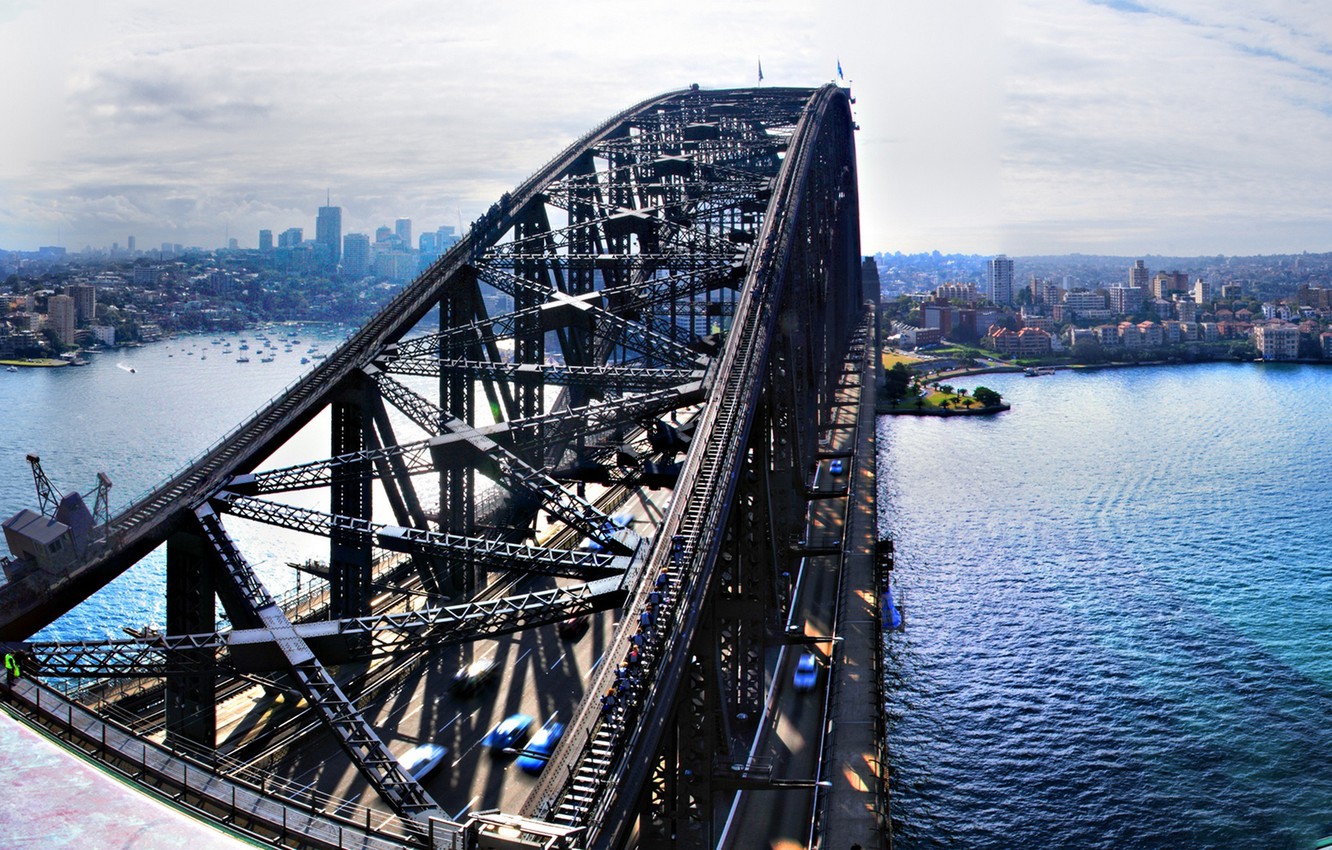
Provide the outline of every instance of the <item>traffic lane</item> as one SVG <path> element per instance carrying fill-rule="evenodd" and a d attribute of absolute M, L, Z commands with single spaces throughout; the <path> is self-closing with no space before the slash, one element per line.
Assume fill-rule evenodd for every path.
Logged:
<path fill-rule="evenodd" d="M 440 652 L 406 678 L 400 689 L 364 711 L 390 752 L 398 757 L 419 743 L 440 743 L 449 751 L 439 769 L 423 784 L 450 816 L 473 807 L 520 806 L 530 789 L 528 782 L 507 783 L 518 770 L 509 770 L 513 758 L 492 759 L 479 741 L 511 712 L 527 713 L 542 721 L 555 712 L 567 718 L 582 695 L 584 677 L 609 643 L 616 611 L 593 616 L 587 633 L 576 644 L 562 640 L 553 625 L 464 648 L 450 647 Z M 351 763 L 331 734 L 321 734 L 306 742 L 275 770 L 301 787 L 384 811 L 389 809 Z M 493 656 L 499 665 L 496 680 L 469 697 L 451 693 L 454 672 L 474 658 Z"/>

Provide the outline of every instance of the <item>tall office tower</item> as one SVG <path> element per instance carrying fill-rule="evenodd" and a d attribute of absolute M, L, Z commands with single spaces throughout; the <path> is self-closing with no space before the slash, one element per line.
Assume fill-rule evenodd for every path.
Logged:
<path fill-rule="evenodd" d="M 368 235 L 357 233 L 349 233 L 343 239 L 342 274 L 349 277 L 361 277 L 367 273 L 370 263 L 370 241 Z"/>
<path fill-rule="evenodd" d="M 76 309 L 74 299 L 66 295 L 53 295 L 48 298 L 47 324 L 62 344 L 73 344 L 76 324 Z"/>
<path fill-rule="evenodd" d="M 316 246 L 321 255 L 321 260 L 327 269 L 335 269 L 341 257 L 342 234 L 341 227 L 341 207 L 327 206 L 319 207 L 316 225 Z"/>
<path fill-rule="evenodd" d="M 288 228 L 279 235 L 279 248 L 290 248 L 299 247 L 303 241 L 303 228 Z"/>
<path fill-rule="evenodd" d="M 78 325 L 91 322 L 95 317 L 96 301 L 95 288 L 93 284 L 72 284 L 64 288 L 64 294 L 73 299 L 75 310 L 75 320 Z"/>
<path fill-rule="evenodd" d="M 395 221 L 394 231 L 404 248 L 410 248 L 412 244 L 411 231 L 412 231 L 411 220 L 407 218 L 400 218 Z"/>
<path fill-rule="evenodd" d="M 1011 305 L 1013 301 L 1013 281 L 1014 265 L 1012 260 L 1003 255 L 999 255 L 991 260 L 988 265 L 988 279 L 991 297 L 995 304 L 1002 305 Z"/>
<path fill-rule="evenodd" d="M 1129 275 L 1128 286 L 1143 290 L 1144 294 L 1148 291 L 1150 282 L 1149 271 L 1146 267 L 1143 260 L 1136 260 L 1134 266 L 1130 268 Z"/>
<path fill-rule="evenodd" d="M 271 230 L 265 229 L 259 230 L 259 251 L 266 253 L 273 251 L 273 234 Z"/>
<path fill-rule="evenodd" d="M 387 244 L 394 236 L 393 231 L 386 226 L 381 226 L 376 229 L 374 241 L 377 245 Z"/>
<path fill-rule="evenodd" d="M 127 252 L 132 256 L 136 253 L 136 237 L 132 235 L 127 237 Z"/>

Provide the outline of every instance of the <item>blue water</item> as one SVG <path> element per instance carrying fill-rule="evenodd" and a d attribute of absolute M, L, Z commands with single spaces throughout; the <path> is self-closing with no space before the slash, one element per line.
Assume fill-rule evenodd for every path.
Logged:
<path fill-rule="evenodd" d="M 880 523 L 896 540 L 895 588 L 907 629 L 889 638 L 886 674 L 895 848 L 1307 848 L 1332 829 L 1332 503 L 1325 465 L 1332 439 L 1332 370 L 1306 366 L 1216 364 L 1040 377 L 987 376 L 954 384 L 996 388 L 1014 408 L 993 418 L 882 418 L 879 423 Z"/>
<path fill-rule="evenodd" d="M 98 470 L 106 472 L 112 481 L 111 510 L 114 514 L 181 468 L 318 362 L 305 353 L 313 346 L 327 355 L 351 330 L 343 325 L 274 326 L 264 332 L 274 344 L 295 332 L 301 343 L 288 352 L 279 343 L 270 363 L 259 362 L 257 331 L 182 337 L 136 348 L 95 354 L 87 367 L 27 368 L 11 373 L 0 369 L 0 516 L 7 518 L 21 508 L 37 508 L 33 476 L 24 456 L 35 451 L 52 483 L 63 492 L 79 491 L 92 508 Z M 76 610 L 37 635 L 42 639 L 124 637 L 121 627 L 165 623 L 163 591 L 165 560 L 161 550 L 132 568 Z M 285 567 L 286 561 L 326 555 L 328 543 L 240 521 L 228 524 L 260 574 L 276 593 L 295 583 L 295 572 Z M 328 420 L 320 417 L 272 459 L 274 467 L 328 454 Z M 248 339 L 250 363 L 236 363 L 241 338 Z M 232 342 L 231 347 L 211 344 L 214 338 Z"/>

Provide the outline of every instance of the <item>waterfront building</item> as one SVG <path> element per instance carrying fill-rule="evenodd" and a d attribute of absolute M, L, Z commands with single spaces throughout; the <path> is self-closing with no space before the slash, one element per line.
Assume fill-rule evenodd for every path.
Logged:
<path fill-rule="evenodd" d="M 341 259 L 342 235 L 341 208 L 334 206 L 323 206 L 318 208 L 316 227 L 316 243 L 320 258 L 327 269 L 335 269 Z"/>
<path fill-rule="evenodd" d="M 1332 359 L 1332 333 L 1321 333 L 1319 339 L 1323 359 Z"/>
<path fill-rule="evenodd" d="M 1275 322 L 1268 324 L 1258 325 L 1253 328 L 1253 343 L 1263 360 L 1292 360 L 1298 358 L 1299 340 L 1299 330 L 1296 326 L 1282 322 Z"/>
<path fill-rule="evenodd" d="M 1200 327 L 1198 323 L 1194 322 L 1179 322 L 1181 342 L 1197 342 L 1200 338 Z"/>
<path fill-rule="evenodd" d="M 1220 324 L 1216 322 L 1203 322 L 1199 324 L 1200 339 L 1205 342 L 1218 342 L 1221 338 Z"/>
<path fill-rule="evenodd" d="M 69 296 L 73 299 L 75 307 L 75 320 L 77 325 L 84 325 L 94 320 L 96 309 L 96 290 L 94 284 L 80 283 L 65 287 L 64 294 Z"/>
<path fill-rule="evenodd" d="M 1097 325 L 1092 329 L 1097 335 L 1097 339 L 1103 347 L 1107 347 L 1118 346 L 1122 344 L 1119 335 L 1118 326 L 1110 324 Z"/>
<path fill-rule="evenodd" d="M 995 304 L 1002 305 L 1011 305 L 1013 301 L 1013 285 L 1014 265 L 1012 260 L 1003 254 L 990 259 L 988 266 L 988 279 L 991 297 Z"/>
<path fill-rule="evenodd" d="M 70 345 L 74 343 L 76 324 L 76 308 L 74 299 L 66 295 L 53 295 L 48 298 L 47 307 L 47 327 L 51 329 L 61 344 Z"/>
<path fill-rule="evenodd" d="M 1180 321 L 1185 322 L 1191 322 L 1196 320 L 1197 304 L 1191 297 L 1186 296 L 1176 295 L 1174 303 L 1175 313 Z"/>
<path fill-rule="evenodd" d="M 1145 347 L 1160 347 L 1164 342 L 1164 336 L 1162 326 L 1155 322 L 1149 320 L 1139 323 L 1138 327 L 1140 335 L 1141 344 Z"/>
<path fill-rule="evenodd" d="M 1142 346 L 1142 341 L 1141 328 L 1137 325 L 1128 321 L 1123 321 L 1118 326 L 1118 335 L 1120 340 L 1120 344 L 1127 348 L 1138 348 Z"/>

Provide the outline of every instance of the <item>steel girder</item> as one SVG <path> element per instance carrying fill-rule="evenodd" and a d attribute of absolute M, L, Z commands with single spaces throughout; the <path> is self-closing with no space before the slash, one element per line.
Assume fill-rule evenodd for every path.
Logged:
<path fill-rule="evenodd" d="M 496 539 L 469 537 L 445 532 L 390 526 L 357 518 L 340 516 L 222 491 L 215 496 L 214 503 L 218 509 L 238 517 L 320 536 L 327 536 L 334 530 L 392 551 L 444 555 L 466 554 L 491 568 L 551 576 L 591 578 L 621 573 L 628 567 L 626 556 L 572 550 L 552 549 L 510 543 Z"/>
<path fill-rule="evenodd" d="M 346 696 L 311 648 L 274 600 L 232 540 L 211 507 L 203 506 L 195 512 L 201 528 L 233 583 L 252 612 L 263 624 L 262 632 L 270 652 L 275 651 L 282 665 L 361 773 L 395 811 L 420 818 L 443 814 L 438 805 L 395 759 L 374 730 Z"/>
<path fill-rule="evenodd" d="M 350 619 L 292 624 L 291 633 L 309 646 L 316 657 L 329 664 L 416 653 L 435 648 L 458 645 L 559 622 L 570 617 L 617 608 L 625 601 L 625 580 L 618 576 L 584 583 L 529 592 L 495 599 Z M 284 669 L 285 660 L 274 647 L 273 631 L 263 627 L 210 633 L 99 641 L 43 641 L 0 644 L 4 649 L 28 652 L 42 676 L 85 678 L 157 677 L 180 673 L 264 673 Z"/>
<path fill-rule="evenodd" d="M 626 366 L 582 366 L 492 362 L 461 359 L 395 359 L 386 364 L 389 371 L 396 374 L 436 377 L 446 373 L 458 374 L 471 379 L 520 381 L 525 380 L 555 385 L 571 385 L 622 392 L 647 391 L 683 385 L 704 379 L 704 371 L 699 369 L 657 368 Z M 533 418 L 540 414 L 534 410 L 520 418 Z"/>

